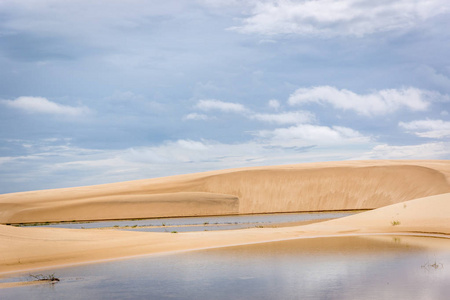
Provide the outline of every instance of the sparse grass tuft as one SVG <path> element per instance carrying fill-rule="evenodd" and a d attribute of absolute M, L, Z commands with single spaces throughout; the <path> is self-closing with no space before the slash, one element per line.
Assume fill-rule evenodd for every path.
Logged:
<path fill-rule="evenodd" d="M 437 270 L 442 268 L 444 267 L 442 263 L 438 262 L 435 260 L 433 264 L 430 264 L 429 260 L 425 265 L 420 266 L 423 268 L 427 270 L 428 271 L 432 269 L 433 269 Z"/>
<path fill-rule="evenodd" d="M 52 274 L 47 275 L 39 274 L 36 275 L 32 274 L 28 275 L 33 278 L 36 281 L 47 281 L 53 283 L 59 282 L 60 280 L 59 278 L 55 277 L 54 273 Z"/>
<path fill-rule="evenodd" d="M 396 226 L 401 224 L 401 222 L 397 220 L 391 222 L 392 226 Z"/>
<path fill-rule="evenodd" d="M 21 223 L 15 224 L 13 225 L 17 227 L 34 226 L 42 226 L 49 225 L 52 223 L 48 222 L 38 222 L 34 223 Z"/>

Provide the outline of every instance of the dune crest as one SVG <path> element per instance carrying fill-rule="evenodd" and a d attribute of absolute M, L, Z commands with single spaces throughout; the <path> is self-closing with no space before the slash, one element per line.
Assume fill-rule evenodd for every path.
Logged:
<path fill-rule="evenodd" d="M 2 256 L 0 263 L 0 274 L 35 268 L 47 268 L 52 266 L 65 265 L 93 262 L 132 256 L 219 247 L 302 238 L 311 238 L 325 236 L 363 235 L 372 234 L 396 235 L 407 234 L 446 237 L 450 237 L 450 193 L 408 201 L 339 219 L 301 226 L 273 228 L 256 228 L 236 230 L 189 232 L 176 234 L 153 232 L 136 232 L 94 229 L 90 230 L 76 229 L 44 228 L 17 227 L 0 225 L 0 252 Z M 391 223 L 396 220 L 401 221 L 397 226 Z"/>
<path fill-rule="evenodd" d="M 101 185 L 84 187 L 16 193 L 0 195 L 0 223 L 17 223 L 55 221 L 92 220 L 184 216 L 239 214 L 281 212 L 372 209 L 417 198 L 446 193 L 450 192 L 450 161 L 347 161 L 337 162 L 233 169 Z"/>

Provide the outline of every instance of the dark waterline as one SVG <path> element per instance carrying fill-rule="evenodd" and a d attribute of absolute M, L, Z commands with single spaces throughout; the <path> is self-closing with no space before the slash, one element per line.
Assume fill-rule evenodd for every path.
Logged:
<path fill-rule="evenodd" d="M 343 237 L 304 239 L 195 251 L 178 254 L 154 256 L 83 266 L 49 270 L 45 274 L 54 273 L 62 280 L 56 284 L 20 287 L 0 290 L 1 299 L 204 299 L 447 299 L 450 294 L 450 240 L 417 237 L 389 236 L 379 237 Z M 422 246 L 432 244 L 437 241 L 442 244 L 440 248 L 429 249 Z"/>

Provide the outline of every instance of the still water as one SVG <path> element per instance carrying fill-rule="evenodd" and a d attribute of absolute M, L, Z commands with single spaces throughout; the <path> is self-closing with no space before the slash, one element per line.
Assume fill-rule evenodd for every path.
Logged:
<path fill-rule="evenodd" d="M 44 271 L 45 275 L 53 273 L 62 280 L 54 285 L 49 284 L 11 288 L 0 290 L 1 299 L 271 299 L 448 299 L 450 292 L 450 241 L 445 239 L 399 236 L 371 236 L 367 237 L 343 237 L 304 239 L 195 251 L 175 254 L 144 257 L 119 261 Z"/>
<path fill-rule="evenodd" d="M 291 223 L 318 220 L 331 219 L 345 217 L 357 213 L 357 211 L 342 211 L 338 212 L 300 213 L 257 214 L 253 215 L 216 216 L 202 217 L 163 218 L 154 219 L 136 220 L 101 221 L 97 222 L 88 222 L 58 223 L 45 225 L 45 227 L 64 228 L 80 229 L 101 228 L 113 228 L 123 230 L 141 231 L 162 232 L 175 230 L 179 232 L 213 230 L 223 230 L 240 229 L 261 226 L 271 226 L 283 223 Z"/>

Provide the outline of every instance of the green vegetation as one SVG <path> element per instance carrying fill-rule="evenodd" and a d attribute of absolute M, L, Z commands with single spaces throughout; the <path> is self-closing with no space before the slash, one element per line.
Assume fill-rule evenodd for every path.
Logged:
<path fill-rule="evenodd" d="M 391 222 L 392 226 L 396 226 L 401 224 L 400 221 L 396 220 Z"/>
<path fill-rule="evenodd" d="M 177 231 L 173 231 L 170 233 L 179 233 Z"/>
<path fill-rule="evenodd" d="M 35 223 L 23 223 L 13 224 L 13 226 L 17 227 L 34 226 L 41 226 L 50 225 L 50 222 L 37 222 Z"/>

